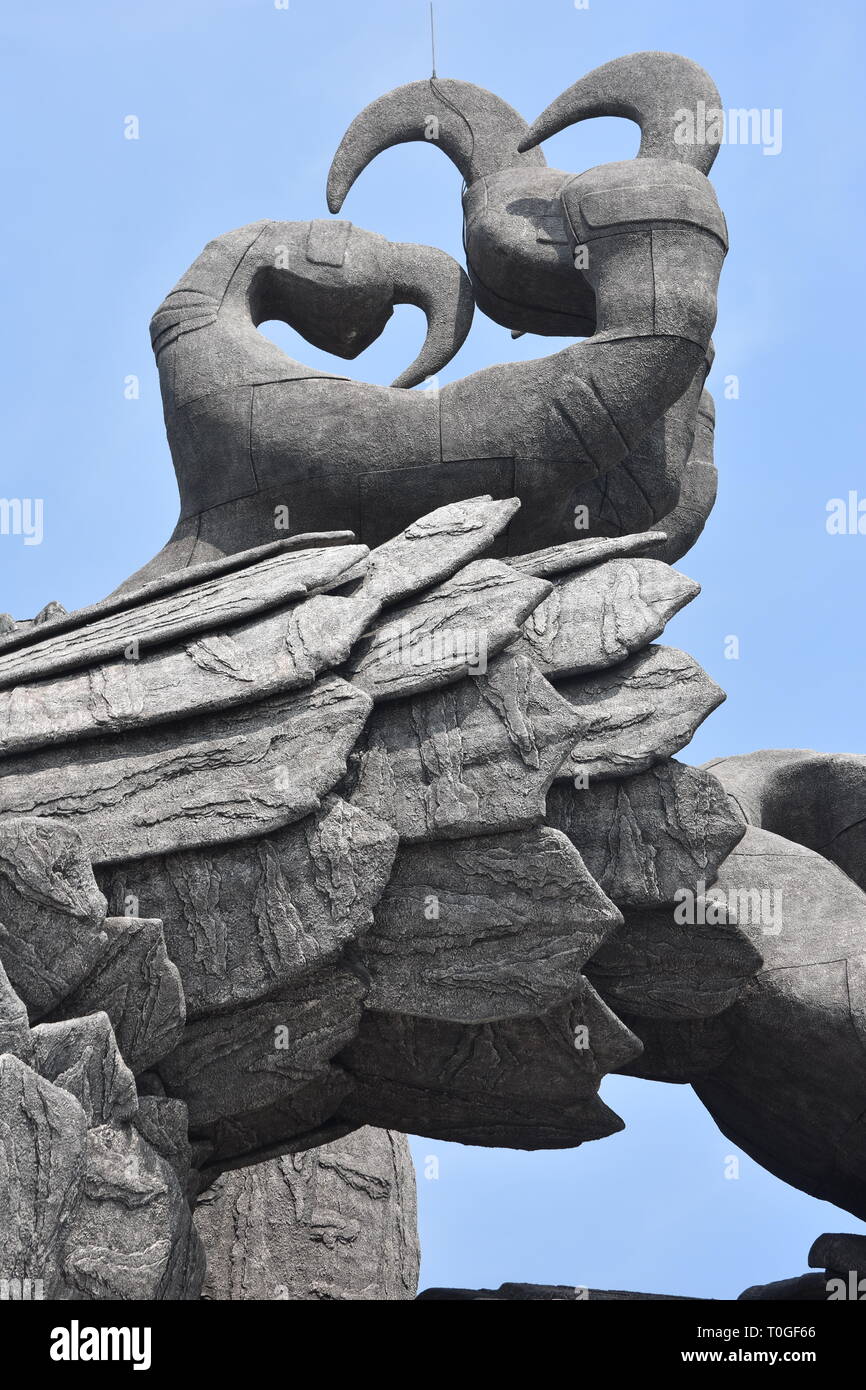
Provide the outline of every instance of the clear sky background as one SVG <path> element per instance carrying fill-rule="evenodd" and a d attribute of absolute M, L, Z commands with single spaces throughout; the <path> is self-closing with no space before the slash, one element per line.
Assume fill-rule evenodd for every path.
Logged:
<path fill-rule="evenodd" d="M 46 538 L 40 547 L 0 536 L 0 608 L 26 618 L 54 597 L 71 609 L 102 597 L 160 548 L 175 524 L 177 501 L 147 329 L 152 311 L 211 237 L 262 217 L 301 219 L 326 215 L 324 188 L 329 161 L 348 122 L 371 98 L 430 72 L 426 4 L 418 0 L 292 0 L 281 10 L 270 0 L 46 0 L 29 5 L 6 6 L 3 85 L 4 447 L 0 496 L 44 498 Z M 439 74 L 488 86 L 532 119 L 578 75 L 619 54 L 650 48 L 680 50 L 712 71 L 726 107 L 781 108 L 783 144 L 775 157 L 754 146 L 723 147 L 712 174 L 730 227 L 731 250 L 723 276 L 714 373 L 720 497 L 704 537 L 680 565 L 705 591 L 668 629 L 665 639 L 690 651 L 729 694 L 684 755 L 690 761 L 767 746 L 862 752 L 864 535 L 828 535 L 826 503 L 854 491 L 866 500 L 863 436 L 863 7 L 858 0 L 729 0 L 722 6 L 680 0 L 595 0 L 579 11 L 571 0 L 437 0 Z M 748 1284 L 801 1273 L 811 1240 L 823 1230 L 864 1230 L 854 1219 L 790 1189 L 744 1158 L 738 1181 L 724 1178 L 729 1145 L 689 1089 L 611 1078 L 602 1095 L 628 1123 L 625 1133 L 569 1152 L 525 1154 L 416 1141 L 424 1264 L 421 1284 L 495 1285 L 506 1279 L 732 1297 Z M 348 197 L 343 215 L 394 240 L 428 242 L 461 257 L 460 175 L 437 150 L 414 144 L 381 155 Z M 638 131 L 627 122 L 605 119 L 565 132 L 544 146 L 550 164 L 575 171 L 635 153 Z M 510 334 L 480 316 L 443 381 L 497 361 L 544 355 L 562 343 Z M 387 383 L 413 358 L 424 335 L 419 311 L 399 309 L 381 341 L 341 373 Z M 315 366 L 332 361 L 274 325 L 272 337 Z M 720 381 L 737 376 L 740 399 L 721 400 Z M 140 139 L 124 139 L 124 118 L 139 118 Z M 739 660 L 724 658 L 729 634 L 740 638 Z M 139 399 L 125 399 L 125 378 L 140 378 Z M 438 1179 L 423 1176 L 426 1155 L 438 1158 Z"/>

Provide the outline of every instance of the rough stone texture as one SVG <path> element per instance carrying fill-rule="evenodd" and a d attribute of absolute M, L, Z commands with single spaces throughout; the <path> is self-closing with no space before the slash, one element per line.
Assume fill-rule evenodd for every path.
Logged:
<path fill-rule="evenodd" d="M 43 1279 L 45 1297 L 56 1297 L 69 1221 L 79 1199 L 85 1165 L 86 1115 L 73 1095 L 44 1079 L 12 1054 L 0 1055 L 0 1266 L 4 1278 Z"/>
<path fill-rule="evenodd" d="M 507 557 L 507 563 L 522 573 L 545 578 L 553 578 L 605 562 L 611 559 L 640 555 L 664 542 L 666 538 L 663 532 L 649 532 L 617 537 L 588 537 L 530 552 Z"/>
<path fill-rule="evenodd" d="M 284 1126 L 294 1105 L 303 1119 L 300 1132 L 328 1119 L 334 1110 L 328 1083 L 332 1076 L 331 1059 L 356 1035 L 364 990 L 359 978 L 348 970 L 331 969 L 312 974 L 282 995 L 189 1023 L 177 1047 L 159 1063 L 158 1072 L 168 1094 L 187 1101 L 192 1138 L 212 1142 L 233 1157 L 247 1151 L 244 1145 L 228 1148 L 229 1141 L 258 1125 L 258 1118 L 272 1106 L 285 1104 Z M 294 1132 L 287 1128 L 271 1135 L 271 1143 Z M 257 1148 L 265 1143 L 259 1134 Z"/>
<path fill-rule="evenodd" d="M 288 1155 L 221 1175 L 198 1199 L 194 1220 L 208 1259 L 202 1298 L 210 1300 L 374 1301 L 413 1299 L 417 1283 L 419 1255 L 416 1227 L 414 1174 L 405 1136 L 384 1130 L 363 1127 L 342 1139 L 298 1155 Z"/>
<path fill-rule="evenodd" d="M 811 1267 L 839 1273 L 853 1271 L 860 1277 L 866 1277 L 866 1236 L 848 1233 L 824 1233 L 815 1240 L 809 1252 L 808 1262 Z"/>
<path fill-rule="evenodd" d="M 153 317 L 152 331 L 182 509 L 175 537 L 135 580 L 140 583 L 188 562 L 192 537 L 218 553 L 243 550 L 272 538 L 274 504 L 288 505 L 295 528 L 348 528 L 369 544 L 384 540 L 424 511 L 477 493 L 479 481 L 496 497 L 518 496 L 525 506 L 508 531 L 511 554 L 571 539 L 582 487 L 626 462 L 653 427 L 687 391 L 706 362 L 715 315 L 716 284 L 726 248 L 726 227 L 706 177 L 716 148 L 676 145 L 669 112 L 692 101 L 719 102 L 713 83 L 701 69 L 673 55 L 643 54 L 605 66 L 606 99 L 592 73 L 568 95 L 566 120 L 627 111 L 642 123 L 645 137 L 639 159 L 593 169 L 575 179 L 547 168 L 540 151 L 517 146 L 543 138 L 497 97 L 467 83 L 418 82 L 380 99 L 354 122 L 338 155 L 331 204 L 336 208 L 370 156 L 391 144 L 422 135 L 432 111 L 440 122 L 439 144 L 466 170 L 465 245 L 475 296 L 483 310 L 512 329 L 595 336 L 538 361 L 493 366 L 433 391 L 412 392 L 342 379 L 292 360 L 253 330 L 264 318 L 282 318 L 319 347 L 351 359 L 377 338 L 398 302 L 419 303 L 428 315 L 429 335 L 418 361 L 398 378 L 397 389 L 449 363 L 468 329 L 472 301 L 465 278 L 455 263 L 434 249 L 397 245 L 348 223 L 260 221 L 212 240 Z M 575 270 L 575 243 L 591 247 L 587 269 Z M 650 511 L 669 511 L 676 494 L 671 484 Z M 658 94 L 674 103 L 661 122 Z M 661 475 L 677 479 L 672 458 Z"/>
<path fill-rule="evenodd" d="M 668 620 L 697 594 L 700 587 L 660 561 L 630 558 L 608 561 L 558 580 L 549 596 L 530 614 L 513 649 L 531 658 L 544 674 L 560 678 L 614 665 L 644 647 L 661 633 Z"/>
<path fill-rule="evenodd" d="M 107 946 L 96 967 L 79 987 L 68 994 L 51 1015 L 55 1018 L 73 1018 L 102 1008 L 109 1018 L 124 1060 L 136 1074 L 150 1066 L 174 1047 L 180 1038 L 186 1018 L 186 1005 L 179 970 L 169 957 L 161 921 L 122 916 L 105 918 Z"/>
<path fill-rule="evenodd" d="M 189 1018 L 256 1000 L 336 959 L 369 926 L 373 907 L 387 883 L 397 845 L 397 833 L 374 816 L 335 797 L 328 797 L 318 813 L 266 838 L 207 851 L 186 851 L 117 868 L 105 875 L 105 885 L 113 910 L 120 911 L 130 898 L 138 910 L 163 919 L 171 958 L 181 972 Z"/>
<path fill-rule="evenodd" d="M 202 1249 L 193 1229 L 190 1208 L 171 1168 L 132 1126 L 103 1125 L 91 1129 L 86 1136 L 87 1152 L 82 1195 L 70 1223 L 67 1251 L 63 1266 L 64 1292 L 59 1296 L 73 1300 L 171 1300 L 197 1297 L 204 1271 Z"/>
<path fill-rule="evenodd" d="M 599 998 L 585 980 L 578 998 L 538 1018 L 474 1025 L 461 1025 L 397 1014 L 366 1012 L 358 1038 L 339 1059 L 355 1081 L 355 1088 L 341 1105 L 340 1116 L 358 1121 L 362 1114 L 380 1125 L 464 1143 L 527 1149 L 569 1147 L 619 1131 L 624 1125 L 596 1095 L 604 1073 L 620 1067 L 638 1054 L 641 1045 Z"/>
<path fill-rule="evenodd" d="M 587 778 L 591 781 L 637 774 L 671 757 L 689 742 L 700 723 L 725 699 L 724 693 L 691 657 L 673 648 L 652 646 L 617 667 L 597 674 L 557 682 L 557 691 L 584 716 L 581 737 L 557 773 L 557 779 Z"/>
<path fill-rule="evenodd" d="M 308 689 L 197 720 L 88 743 L 81 749 L 46 750 L 24 759 L 9 759 L 0 786 L 0 813 L 37 814 L 62 819 L 79 831 L 95 864 L 115 862 L 266 833 L 312 812 L 345 771 L 346 758 L 365 723 L 373 702 L 364 692 L 334 677 L 325 677 Z"/>
<path fill-rule="evenodd" d="M 717 472 L 714 462 L 715 409 L 713 399 L 708 390 L 703 390 L 700 400 L 691 451 L 679 470 L 679 494 L 676 506 L 660 520 L 657 528 L 665 533 L 665 540 L 652 547 L 653 554 L 672 565 L 691 549 L 700 536 L 715 502 L 717 490 Z"/>
<path fill-rule="evenodd" d="M 567 834 L 604 892 L 619 906 L 646 907 L 673 903 L 678 890 L 712 882 L 720 865 L 744 834 L 745 825 L 730 807 L 722 788 L 709 774 L 670 760 L 634 777 L 614 782 L 603 781 L 580 790 L 558 782 L 548 796 L 547 823 Z"/>
<path fill-rule="evenodd" d="M 264 615 L 227 630 L 208 631 L 197 640 L 163 647 L 151 654 L 135 649 L 134 656 L 0 693 L 0 756 L 55 743 L 65 743 L 216 712 L 310 684 L 319 673 L 347 651 L 363 627 L 348 600 L 320 596 L 309 600 L 311 614 L 304 602 L 286 611 Z"/>
<path fill-rule="evenodd" d="M 487 662 L 515 639 L 525 618 L 551 592 L 549 583 L 521 575 L 508 566 L 491 559 L 466 565 L 455 577 L 428 591 L 412 604 L 390 609 L 386 619 L 361 640 L 343 674 L 377 700 L 415 694 L 452 683 L 463 676 L 486 671 Z"/>
<path fill-rule="evenodd" d="M 12 988 L 2 964 L 0 964 L 0 1054 L 9 1053 L 30 1064 L 32 1058 L 32 1043 L 26 1006 Z"/>
<path fill-rule="evenodd" d="M 399 855 L 386 891 L 374 913 L 374 926 L 364 941 L 363 961 L 373 977 L 367 1007 L 455 1022 L 473 1023 L 537 1015 L 574 996 L 581 988 L 581 967 L 622 918 L 602 894 L 565 836 L 547 828 L 523 833 L 404 847 Z"/>
<path fill-rule="evenodd" d="M 468 332 L 473 305 L 467 276 L 441 251 L 395 244 L 345 222 L 259 222 L 213 239 L 153 317 L 152 335 L 183 510 L 167 547 L 105 602 L 73 615 L 50 603 L 32 620 L 0 622 L 0 1237 L 6 1264 L 69 1299 L 195 1298 L 204 1272 L 187 1198 L 232 1169 L 202 1206 L 226 1297 L 293 1287 L 303 1299 L 412 1295 L 409 1177 L 392 1149 L 383 1173 L 350 1131 L 372 1123 L 465 1142 L 533 1148 L 576 1145 L 621 1127 L 597 1096 L 607 1070 L 693 1083 L 733 1142 L 803 1189 L 866 1213 L 866 922 L 863 757 L 778 753 L 719 763 L 720 778 L 670 761 L 722 695 L 688 656 L 648 645 L 698 588 L 668 567 L 697 537 L 714 499 L 711 396 L 704 390 L 727 229 L 707 177 L 716 146 L 676 143 L 671 113 L 721 103 L 706 72 L 676 55 L 643 52 L 610 63 L 574 83 L 529 127 L 513 108 L 474 85 L 434 79 L 388 93 L 351 123 L 328 182 L 334 211 L 374 154 L 437 126 L 435 140 L 463 172 L 465 251 L 477 305 L 509 329 L 589 338 L 536 361 L 504 363 L 420 393 L 403 390 L 449 364 Z M 419 358 L 388 388 L 347 380 L 291 360 L 255 328 L 279 317 L 319 348 L 355 358 L 406 301 L 425 310 L 429 330 Z M 642 127 L 639 157 L 572 175 L 547 168 L 538 142 L 587 117 L 626 114 Z M 559 1300 L 562 1290 L 508 1284 L 480 1298 Z M 278 506 L 303 535 L 273 542 Z M 787 1282 L 790 1298 L 812 1297 L 815 1277 Z M 681 921 L 672 910 L 684 892 L 701 913 Z M 714 892 L 733 895 L 717 917 L 703 913 Z M 92 864 L 118 915 L 107 919 Z M 841 1236 L 826 1257 L 854 1260 Z"/>
<path fill-rule="evenodd" d="M 734 1050 L 735 1040 L 727 1014 L 685 1019 L 637 1017 L 622 1011 L 621 1018 L 644 1046 L 640 1057 L 620 1068 L 624 1073 L 650 1080 L 687 1084 L 711 1073 L 730 1057 Z"/>
<path fill-rule="evenodd" d="M 121 1121 L 131 1118 L 137 1109 L 138 1102 L 134 1077 L 121 1056 L 107 1013 L 97 1012 L 84 1017 L 61 1022 L 38 1025 L 33 1031 L 34 1067 L 40 1075 L 73 1095 L 82 1106 L 89 1128 L 113 1121 Z"/>
<path fill-rule="evenodd" d="M 619 1014 L 674 1020 L 709 1017 L 727 1010 L 762 966 L 762 955 L 729 917 L 727 909 L 711 910 L 712 898 L 704 900 L 711 919 L 709 923 L 679 924 L 672 908 L 627 912 L 623 925 L 614 929 L 586 966 L 586 973 L 607 1004 Z"/>
<path fill-rule="evenodd" d="M 580 729 L 579 717 L 526 658 L 505 653 L 493 660 L 484 676 L 377 711 L 371 719 L 361 749 L 354 759 L 352 803 L 368 809 L 396 828 L 404 840 L 454 838 L 519 829 L 537 824 L 544 816 L 545 794 Z"/>
<path fill-rule="evenodd" d="M 230 625 L 334 585 L 343 575 L 367 555 L 366 547 L 346 546 L 278 555 L 258 563 L 254 568 L 236 571 L 96 620 L 83 626 L 17 650 L 0 652 L 0 686 L 6 687 L 83 666 L 96 665 L 121 658 L 133 642 L 143 651 Z"/>
<path fill-rule="evenodd" d="M 104 927 L 107 903 L 99 891 L 80 837 L 67 826 L 39 819 L 4 817 L 0 819 L 0 961 L 14 989 L 37 1018 L 52 1008 L 87 976 L 106 949 L 108 939 Z"/>
<path fill-rule="evenodd" d="M 380 604 L 395 603 L 428 586 L 446 580 L 487 550 L 504 530 L 518 510 L 520 504 L 513 498 L 495 499 L 486 494 L 448 503 L 427 513 L 419 506 L 413 512 L 410 522 L 403 531 L 390 537 L 372 551 L 359 592 L 370 602 Z"/>
<path fill-rule="evenodd" d="M 794 1186 L 864 1217 L 866 1208 L 866 897 L 853 881 L 817 853 L 752 826 L 721 868 L 714 891 L 736 895 L 738 924 L 762 954 L 765 965 L 750 988 L 726 1015 L 735 1044 L 725 1061 L 694 1087 L 724 1133 L 757 1161 Z"/>
<path fill-rule="evenodd" d="M 866 891 L 866 755 L 817 753 L 810 750 L 762 750 L 755 753 L 715 760 L 708 765 L 751 825 L 761 827 L 818 853 L 838 866 Z"/>
<path fill-rule="evenodd" d="M 668 519 L 679 504 L 682 475 L 694 442 L 700 396 L 710 363 L 706 360 L 701 362 L 688 388 L 645 433 L 621 465 L 582 485 L 575 499 L 590 533 L 613 536 L 655 528 L 667 532 Z"/>

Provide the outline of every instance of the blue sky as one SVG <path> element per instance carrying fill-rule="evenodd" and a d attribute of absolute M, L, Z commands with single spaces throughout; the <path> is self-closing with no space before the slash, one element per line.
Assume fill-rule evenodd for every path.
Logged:
<path fill-rule="evenodd" d="M 3 159 L 6 316 L 3 496 L 44 498 L 46 535 L 40 547 L 0 536 L 0 609 L 28 617 L 54 597 L 70 609 L 100 598 L 159 549 L 174 525 L 177 502 L 147 330 L 152 311 L 211 237 L 262 217 L 301 219 L 325 215 L 324 186 L 330 158 L 350 118 L 376 95 L 430 71 L 426 5 L 419 0 L 288 0 L 114 0 L 72 5 L 46 1 L 6 8 Z M 584 11 L 569 0 L 437 0 L 439 73 L 489 86 L 531 119 L 580 74 L 621 53 L 648 48 L 676 49 L 709 67 L 726 106 L 782 110 L 782 150 L 772 157 L 749 145 L 723 147 L 712 174 L 731 229 L 731 250 L 723 277 L 714 369 L 720 497 L 704 537 L 680 565 L 705 591 L 668 629 L 667 640 L 692 652 L 729 693 L 686 754 L 689 762 L 770 745 L 861 752 L 865 536 L 827 534 L 827 502 L 853 491 L 866 500 L 862 409 L 863 217 L 862 7 L 857 0 L 826 0 L 821 5 L 745 0 L 714 7 L 681 0 L 592 0 Z M 612 1078 L 602 1092 L 629 1125 L 624 1134 L 562 1154 L 518 1154 L 417 1141 L 415 1157 L 437 1156 L 439 1178 L 418 1177 L 425 1259 L 421 1284 L 489 1285 L 511 1280 L 614 1286 L 727 1297 L 751 1283 L 801 1272 L 812 1238 L 825 1229 L 863 1229 L 852 1218 L 789 1189 L 744 1159 L 736 1182 L 723 1176 L 731 1150 L 689 1089 Z M 380 157 L 350 193 L 343 215 L 392 239 L 433 243 L 460 258 L 459 174 L 436 150 L 411 144 Z M 561 134 L 544 147 L 550 164 L 576 171 L 636 151 L 636 128 L 606 119 Z M 387 383 L 413 358 L 424 334 L 418 310 L 401 308 L 376 346 L 342 373 Z M 510 335 L 480 316 L 444 381 L 497 361 L 543 355 L 560 343 Z M 330 360 L 275 325 L 273 338 L 317 366 Z M 721 399 L 720 381 L 739 379 L 739 399 Z M 139 117 L 140 139 L 123 139 L 128 115 Z M 739 660 L 724 658 L 727 636 L 740 638 Z M 139 399 L 124 398 L 129 375 L 140 378 Z"/>

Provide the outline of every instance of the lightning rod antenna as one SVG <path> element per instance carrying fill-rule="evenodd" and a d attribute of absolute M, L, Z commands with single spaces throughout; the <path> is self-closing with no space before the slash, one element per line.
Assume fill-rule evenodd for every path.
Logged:
<path fill-rule="evenodd" d="M 437 78 L 436 65 L 435 25 L 434 14 L 434 7 L 432 0 L 429 7 L 430 15 L 430 30 L 431 44 L 432 66 L 432 79 Z"/>

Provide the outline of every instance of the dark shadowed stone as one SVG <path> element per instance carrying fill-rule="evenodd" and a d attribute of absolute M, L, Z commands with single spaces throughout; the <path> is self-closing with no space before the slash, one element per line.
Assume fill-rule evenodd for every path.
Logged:
<path fill-rule="evenodd" d="M 738 1301 L 770 1301 L 774 1302 L 789 1301 L 827 1301 L 827 1284 L 825 1276 L 816 1274 L 805 1274 L 794 1278 L 772 1282 L 768 1284 L 751 1286 L 738 1296 Z"/>
<path fill-rule="evenodd" d="M 866 896 L 852 880 L 820 855 L 762 829 L 749 827 L 742 841 L 722 865 L 714 891 L 735 899 L 738 923 L 764 957 L 764 966 L 753 985 L 725 1015 L 734 1036 L 734 1048 L 721 1066 L 695 1086 L 698 1094 L 723 1132 L 755 1160 L 792 1185 L 866 1218 Z"/>
<path fill-rule="evenodd" d="M 12 985 L 27 1006 L 32 1017 L 39 1017 L 58 1003 L 88 975 L 105 950 L 108 941 L 103 926 L 107 905 L 97 885 L 80 837 L 72 828 L 43 819 L 3 817 L 0 821 L 0 960 Z"/>
<path fill-rule="evenodd" d="M 243 708 L 125 736 L 106 738 L 68 749 L 46 750 L 22 759 L 10 759 L 0 783 L 0 810 L 59 817 L 80 832 L 94 863 L 116 862 L 262 834 L 310 814 L 345 771 L 346 759 L 366 721 L 373 702 L 362 690 L 327 676 L 308 689 Z"/>
<path fill-rule="evenodd" d="M 107 1013 L 96 1012 L 86 1016 L 62 1022 L 42 1024 L 33 1029 L 34 1066 L 41 1076 L 73 1095 L 84 1110 L 89 1128 L 114 1120 L 121 1121 L 130 1118 L 137 1109 L 137 1097 L 133 1075 L 121 1056 Z"/>
<path fill-rule="evenodd" d="M 579 992 L 581 966 L 622 918 L 597 887 L 566 837 L 547 828 L 514 834 L 405 847 L 399 853 L 390 882 L 374 914 L 374 927 L 364 941 L 364 963 L 373 975 L 368 1007 L 456 1022 L 473 1023 L 541 1014 Z"/>
<path fill-rule="evenodd" d="M 618 1013 L 664 1019 L 702 1018 L 723 1012 L 741 995 L 746 985 L 762 966 L 762 956 L 729 917 L 727 909 L 713 903 L 711 889 L 706 898 L 697 898 L 698 917 L 708 912 L 711 922 L 677 923 L 674 909 L 667 907 L 646 911 L 628 910 L 623 925 L 614 929 L 586 966 L 586 973 L 606 1003 Z"/>
<path fill-rule="evenodd" d="M 69 1300 L 132 1300 L 197 1299 L 205 1267 L 201 1247 L 193 1228 L 189 1205 L 172 1169 L 131 1125 L 106 1124 L 88 1131 L 83 1191 L 70 1225 L 63 1275 L 65 1285 L 62 1297 Z"/>
<path fill-rule="evenodd" d="M 160 1061 L 157 1070 L 169 1094 L 187 1101 L 192 1136 L 207 1139 L 207 1127 L 223 1121 L 243 1123 L 245 1117 L 282 1101 L 289 1101 L 305 1087 L 328 1081 L 331 1059 L 356 1035 L 365 988 L 356 976 L 347 970 L 326 969 L 305 978 L 295 989 L 278 997 L 189 1023 L 175 1051 Z"/>
<path fill-rule="evenodd" d="M 548 582 L 521 575 L 496 560 L 478 560 L 460 570 L 458 574 L 406 605 L 390 609 L 383 621 L 360 641 L 343 674 L 377 699 L 407 696 L 446 685 L 466 675 L 483 673 L 489 660 L 514 641 L 525 618 L 551 591 Z"/>
<path fill-rule="evenodd" d="M 366 556 L 366 547 L 340 546 L 320 550 L 277 555 L 249 569 L 223 575 L 196 586 L 87 623 L 84 627 L 51 637 L 19 650 L 0 652 L 0 687 L 40 679 L 58 672 L 121 659 L 131 643 L 138 643 L 140 652 L 214 630 L 281 606 L 337 583 L 342 575 Z"/>
<path fill-rule="evenodd" d="M 11 1054 L 0 1055 L 0 1268 L 3 1278 L 43 1279 L 45 1298 L 55 1297 L 68 1225 L 79 1196 L 85 1165 L 86 1117 L 79 1102 L 66 1091 L 44 1079 Z"/>
<path fill-rule="evenodd" d="M 339 1059 L 356 1081 L 356 1089 L 343 1103 L 338 1116 L 403 1129 L 433 1138 L 473 1144 L 527 1149 L 569 1147 L 619 1131 L 624 1125 L 596 1095 L 604 1073 L 618 1068 L 639 1053 L 640 1044 L 584 980 L 579 998 L 538 1018 L 465 1026 L 391 1013 L 365 1013 L 359 1037 Z"/>
<path fill-rule="evenodd" d="M 531 658 L 544 674 L 558 678 L 612 666 L 644 647 L 662 632 L 668 620 L 699 592 L 699 586 L 657 560 L 638 559 L 610 560 L 557 581 L 550 595 L 530 614 L 513 649 Z"/>
<path fill-rule="evenodd" d="M 104 920 L 109 943 L 95 969 L 79 987 L 63 1000 L 53 1017 L 71 1019 L 103 1008 L 110 1019 L 117 1042 L 126 1064 L 137 1074 L 174 1048 L 182 1033 L 186 1016 L 184 994 L 178 969 L 168 956 L 162 922 L 118 915 Z"/>
<path fill-rule="evenodd" d="M 808 1263 L 811 1268 L 817 1268 L 841 1274 L 853 1271 L 859 1278 L 866 1277 L 866 1235 L 849 1233 L 824 1233 L 815 1240 L 809 1252 Z"/>
<path fill-rule="evenodd" d="M 162 917 L 171 957 L 181 972 L 189 1017 L 194 1019 L 210 1010 L 254 1001 L 336 959 L 343 947 L 369 927 L 373 907 L 387 883 L 397 846 L 397 833 L 374 816 L 335 797 L 327 797 L 319 812 L 266 838 L 208 850 L 195 850 L 118 867 L 102 876 L 113 911 L 121 912 L 128 900 L 143 914 Z"/>
<path fill-rule="evenodd" d="M 622 1010 L 622 1020 L 644 1045 L 640 1057 L 618 1069 L 623 1073 L 644 1079 L 672 1083 L 688 1084 L 710 1073 L 730 1056 L 734 1047 L 733 1033 L 726 1014 L 684 1019 L 639 1017 L 630 1015 Z"/>
<path fill-rule="evenodd" d="M 359 754 L 353 760 L 354 789 L 350 799 L 389 822 L 405 840 L 454 838 L 528 828 L 543 819 L 546 793 L 564 757 L 580 732 L 580 718 L 527 659 L 504 653 L 493 661 L 485 675 L 375 711 Z"/>
<path fill-rule="evenodd" d="M 193 1157 L 198 1169 L 196 1192 L 204 1191 L 223 1171 L 241 1168 L 289 1153 L 304 1152 L 334 1141 L 359 1128 L 357 1123 L 334 1118 L 341 1103 L 353 1088 L 352 1080 L 339 1066 L 331 1066 L 314 1080 L 296 1089 L 289 1088 L 281 1098 L 248 1113 L 218 1119 L 197 1129 L 192 1136 Z"/>
<path fill-rule="evenodd" d="M 677 890 L 712 882 L 720 864 L 742 837 L 745 828 L 741 819 L 731 808 L 722 788 L 708 773 L 670 760 L 632 778 L 603 782 L 578 790 L 566 783 L 556 783 L 548 796 L 547 823 L 567 834 L 607 896 L 619 905 L 646 907 L 674 902 Z"/>
<path fill-rule="evenodd" d="M 719 780 L 750 823 L 815 851 L 838 866 L 862 888 L 866 890 L 866 756 L 858 754 L 833 754 L 802 750 L 764 750 L 714 761 L 706 765 Z"/>
<path fill-rule="evenodd" d="M 684 748 L 700 724 L 726 698 L 723 692 L 692 657 L 673 648 L 652 646 L 625 662 L 602 673 L 557 682 L 557 689 L 583 716 L 584 724 L 581 737 L 557 775 L 558 779 L 573 779 L 584 774 L 593 780 L 638 774 Z"/>
<path fill-rule="evenodd" d="M 194 1220 L 207 1254 L 207 1271 L 202 1299 L 235 1301 L 276 1299 L 293 1301 L 404 1300 L 413 1298 L 417 1284 L 419 1253 L 416 1227 L 414 1174 L 405 1135 L 364 1127 L 333 1143 L 296 1155 L 288 1155 L 224 1174 L 198 1198 Z"/>

